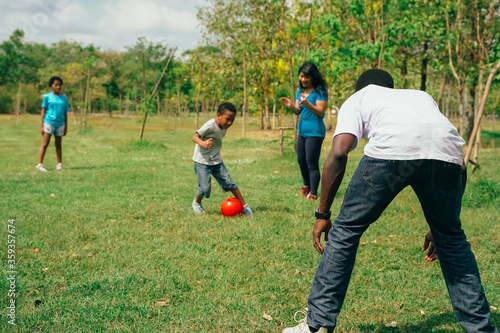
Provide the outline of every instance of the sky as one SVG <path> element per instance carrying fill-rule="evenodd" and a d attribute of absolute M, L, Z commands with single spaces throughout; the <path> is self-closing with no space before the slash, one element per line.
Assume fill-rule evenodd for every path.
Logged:
<path fill-rule="evenodd" d="M 50 45 L 61 40 L 74 41 L 87 45 L 93 44 L 104 50 L 108 49 L 125 50 L 125 46 L 134 46 L 138 38 L 143 36 L 154 42 L 161 42 L 169 46 L 177 46 L 181 51 L 195 48 L 202 39 L 200 30 L 196 17 L 197 7 L 207 6 L 209 0 L 53 0 L 0 0 L 0 43 L 8 39 L 16 28 L 22 29 L 25 33 L 25 41 Z"/>

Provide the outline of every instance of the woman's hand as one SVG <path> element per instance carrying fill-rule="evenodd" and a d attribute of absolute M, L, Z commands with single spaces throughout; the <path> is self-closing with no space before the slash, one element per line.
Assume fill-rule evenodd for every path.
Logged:
<path fill-rule="evenodd" d="M 293 105 L 293 103 L 291 99 L 289 98 L 291 97 L 281 97 L 279 100 L 280 104 L 281 104 L 286 107 L 291 108 Z"/>

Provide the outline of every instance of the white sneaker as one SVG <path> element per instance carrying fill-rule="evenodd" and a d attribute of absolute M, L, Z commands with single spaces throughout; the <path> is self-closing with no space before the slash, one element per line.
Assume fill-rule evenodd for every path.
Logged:
<path fill-rule="evenodd" d="M 253 217 L 253 213 L 249 206 L 247 205 L 249 204 L 245 204 L 243 212 L 243 214 L 249 217 Z"/>
<path fill-rule="evenodd" d="M 58 163 L 56 167 L 56 170 L 62 171 L 63 170 L 63 166 L 62 163 Z"/>
<path fill-rule="evenodd" d="M 294 320 L 299 323 L 297 326 L 289 328 L 284 329 L 282 333 L 312 333 L 309 328 L 308 324 L 307 323 L 307 313 L 308 309 L 306 307 L 305 310 L 306 311 L 302 310 L 297 311 L 294 315 Z M 295 316 L 300 313 L 304 315 L 306 317 L 298 321 Z M 325 328 L 321 328 L 316 332 L 319 333 L 328 333 L 327 329 Z"/>
<path fill-rule="evenodd" d="M 44 168 L 42 163 L 38 163 L 40 164 L 37 164 L 36 169 L 37 169 L 41 171 L 46 172 L 48 171 Z"/>
<path fill-rule="evenodd" d="M 195 213 L 200 214 L 206 213 L 205 212 L 201 204 L 202 203 L 198 203 L 194 200 L 192 204 L 192 207 Z"/>

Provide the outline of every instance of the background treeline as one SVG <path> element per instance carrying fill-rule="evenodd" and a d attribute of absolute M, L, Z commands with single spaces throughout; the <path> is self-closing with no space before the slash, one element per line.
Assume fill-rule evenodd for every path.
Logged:
<path fill-rule="evenodd" d="M 271 129 L 271 114 L 279 115 L 289 111 L 281 108 L 277 101 L 280 96 L 294 96 L 297 85 L 297 69 L 305 59 L 317 64 L 328 82 L 331 108 L 338 106 L 352 93 L 356 77 L 367 68 L 382 68 L 392 73 L 397 87 L 426 90 L 435 98 L 444 114 L 457 120 L 461 135 L 465 136 L 471 129 L 488 74 L 500 58 L 500 6 L 498 0 L 458 0 L 452 1 L 430 0 L 316 0 L 310 1 L 288 0 L 212 0 L 198 10 L 198 19 L 204 38 L 197 48 L 175 54 L 159 87 L 158 93 L 148 112 L 166 116 L 186 116 L 191 113 L 212 112 L 221 100 L 231 100 L 243 110 L 260 117 L 262 129 Z M 47 83 L 49 76 L 58 75 L 64 79 L 64 90 L 75 112 L 137 113 L 144 109 L 139 106 L 151 93 L 173 47 L 139 38 L 134 46 L 125 47 L 125 51 L 102 50 L 92 45 L 86 46 L 76 42 L 61 41 L 50 46 L 23 41 L 24 31 L 16 30 L 0 46 L 0 113 L 39 113 L 42 94 L 48 91 Z M 497 74 L 487 99 L 486 115 L 495 114 L 498 108 L 500 81 Z"/>

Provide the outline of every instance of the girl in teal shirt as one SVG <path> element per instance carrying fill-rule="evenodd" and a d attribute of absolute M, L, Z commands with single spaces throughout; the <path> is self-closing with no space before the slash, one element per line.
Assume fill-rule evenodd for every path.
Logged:
<path fill-rule="evenodd" d="M 41 125 L 40 129 L 42 136 L 42 143 L 39 150 L 37 169 L 44 172 L 48 171 L 44 168 L 43 163 L 44 156 L 52 135 L 55 135 L 55 142 L 57 162 L 56 170 L 63 171 L 62 160 L 62 136 L 65 136 L 67 132 L 67 119 L 66 114 L 70 108 L 66 96 L 61 94 L 61 89 L 63 82 L 61 78 L 56 76 L 52 76 L 49 81 L 49 86 L 52 90 L 52 92 L 45 94 L 42 102 L 41 121 Z"/>

